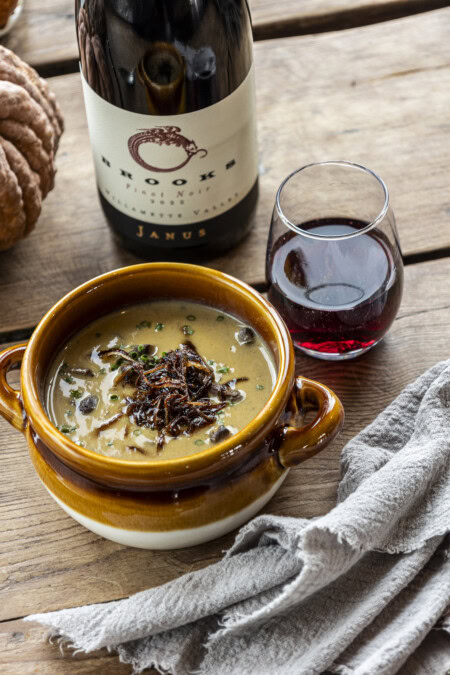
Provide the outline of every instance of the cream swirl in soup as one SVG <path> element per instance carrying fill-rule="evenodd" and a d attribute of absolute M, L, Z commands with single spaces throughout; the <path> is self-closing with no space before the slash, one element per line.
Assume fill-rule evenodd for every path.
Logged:
<path fill-rule="evenodd" d="M 171 301 L 157 301 L 126 308 L 100 318 L 83 329 L 68 342 L 55 358 L 47 378 L 46 403 L 50 420 L 76 443 L 99 453 L 117 458 L 140 461 L 178 458 L 202 451 L 238 432 L 256 416 L 269 398 L 276 379 L 276 371 L 272 356 L 266 344 L 254 330 L 232 315 L 198 303 Z"/>

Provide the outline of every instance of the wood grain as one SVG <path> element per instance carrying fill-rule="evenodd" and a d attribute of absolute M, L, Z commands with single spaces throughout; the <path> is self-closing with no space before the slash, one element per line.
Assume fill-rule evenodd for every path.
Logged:
<path fill-rule="evenodd" d="M 418 12 L 428 11 L 447 6 L 445 2 L 438 0 L 318 0 L 313 3 L 302 0 L 285 0 L 282 4 L 268 0 L 250 0 L 254 26 L 254 37 L 258 40 L 335 30 L 341 30 L 383 21 L 390 20 Z"/>
<path fill-rule="evenodd" d="M 51 645 L 46 641 L 41 627 L 18 620 L 0 623 L 0 670 L 3 675 L 29 675 L 37 673 L 41 675 L 86 675 L 94 673 L 107 673 L 107 675 L 125 675 L 131 672 L 130 666 L 120 663 L 116 655 L 105 650 L 96 651 L 88 655 L 77 654 L 73 655 L 72 650 L 65 648 L 62 652 L 57 644 Z M 157 675 L 155 670 L 147 670 L 145 675 Z"/>
<path fill-rule="evenodd" d="M 228 272 L 251 283 L 263 283 L 266 239 L 276 190 L 283 177 L 300 165 L 329 158 L 346 158 L 365 164 L 381 174 L 390 188 L 404 253 L 409 254 L 433 251 L 450 245 L 450 207 L 446 169 L 450 161 L 449 125 L 446 121 L 450 100 L 450 13 L 448 9 L 340 33 L 269 41 L 257 44 L 255 49 L 261 170 L 261 194 L 256 214 L 254 230 L 244 243 L 227 255 L 211 261 L 211 266 Z M 51 84 L 64 110 L 67 127 L 57 159 L 56 187 L 45 202 L 41 219 L 32 235 L 10 251 L 0 254 L 1 332 L 33 326 L 60 297 L 74 287 L 98 274 L 139 260 L 115 245 L 98 204 L 79 76 L 75 74 L 53 78 Z"/>
<path fill-rule="evenodd" d="M 303 0 L 284 0 L 275 3 L 271 0 L 250 0 L 255 39 L 262 39 L 345 28 L 417 12 L 445 6 L 445 2 L 438 0 L 317 0 L 313 3 Z M 12 32 L 0 41 L 46 75 L 73 72 L 77 69 L 78 53 L 76 41 L 74 21 L 74 0 L 26 0 L 22 14 Z"/>
<path fill-rule="evenodd" d="M 17 53 L 20 57 L 35 67 L 47 69 L 49 65 L 60 64 L 68 61 L 75 62 L 78 58 L 78 51 L 76 42 L 74 12 L 74 0 L 26 0 L 21 15 L 13 29 L 9 34 L 1 38 L 0 42 Z"/>
<path fill-rule="evenodd" d="M 57 506 L 40 484 L 28 459 L 26 446 L 22 436 L 4 421 L 0 420 L 0 450 L 4 479 L 0 492 L 0 621 L 21 617 L 29 613 L 120 598 L 148 587 L 158 585 L 189 571 L 201 568 L 217 559 L 233 540 L 233 534 L 203 546 L 171 552 L 147 551 L 127 548 L 100 538 L 78 525 Z M 321 515 L 334 506 L 339 475 L 339 453 L 344 444 L 375 417 L 402 389 L 405 385 L 438 360 L 447 358 L 450 333 L 450 268 L 447 259 L 408 267 L 406 271 L 406 288 L 401 312 L 386 340 L 362 358 L 345 363 L 326 363 L 299 356 L 296 371 L 330 385 L 343 400 L 346 412 L 345 428 L 340 437 L 322 453 L 292 472 L 265 510 L 275 514 L 308 517 Z M 425 296 L 424 287 L 428 289 L 428 307 L 424 308 Z"/>

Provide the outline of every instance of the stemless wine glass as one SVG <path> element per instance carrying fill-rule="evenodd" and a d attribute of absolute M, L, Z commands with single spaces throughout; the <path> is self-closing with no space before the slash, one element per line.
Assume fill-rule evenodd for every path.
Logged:
<path fill-rule="evenodd" d="M 328 161 L 305 166 L 289 175 L 282 183 L 277 193 L 267 248 L 266 269 L 270 300 L 285 320 L 295 345 L 308 354 L 322 359 L 335 360 L 349 359 L 366 352 L 381 340 L 393 322 L 400 304 L 403 285 L 403 267 L 398 235 L 386 185 L 374 172 L 362 166 L 347 161 Z"/>

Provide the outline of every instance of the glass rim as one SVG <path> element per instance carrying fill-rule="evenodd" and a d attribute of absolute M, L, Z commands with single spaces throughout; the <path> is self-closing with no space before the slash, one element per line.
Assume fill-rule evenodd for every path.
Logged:
<path fill-rule="evenodd" d="M 329 161 L 315 162 L 311 163 L 297 169 L 290 173 L 282 182 L 277 190 L 275 206 L 279 217 L 287 227 L 301 235 L 312 239 L 325 240 L 339 240 L 352 238 L 368 232 L 381 222 L 385 216 L 389 207 L 389 193 L 386 185 L 380 176 L 370 169 L 362 165 L 352 162 L 344 160 L 327 160 Z M 294 176 L 303 171 L 312 167 L 323 166 L 332 166 L 334 165 L 348 167 L 362 171 L 376 179 L 383 190 L 384 196 L 384 203 L 382 209 L 374 219 L 363 228 L 357 231 L 350 233 L 334 235 L 322 235 L 309 232 L 296 225 L 289 220 L 284 213 L 280 201 L 281 193 L 284 187 Z"/>

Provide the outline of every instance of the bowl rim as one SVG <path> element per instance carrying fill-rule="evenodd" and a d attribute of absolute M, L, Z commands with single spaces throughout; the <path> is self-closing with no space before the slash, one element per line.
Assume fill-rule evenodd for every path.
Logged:
<path fill-rule="evenodd" d="M 287 327 L 278 313 L 266 299 L 248 284 L 230 275 L 208 267 L 184 263 L 157 262 L 137 264 L 113 270 L 93 278 L 75 288 L 60 299 L 42 318 L 31 337 L 24 355 L 21 373 L 21 389 L 24 407 L 32 428 L 41 440 L 62 460 L 86 475 L 101 477 L 108 481 L 123 483 L 132 481 L 142 484 L 150 482 L 163 483 L 196 476 L 204 479 L 220 467 L 224 470 L 261 443 L 275 420 L 284 409 L 291 391 L 294 375 L 294 356 L 292 343 Z M 167 272 L 201 275 L 206 281 L 224 286 L 231 292 L 245 294 L 256 309 L 268 319 L 276 341 L 280 357 L 276 380 L 270 396 L 261 410 L 243 429 L 221 442 L 191 455 L 177 458 L 140 461 L 120 459 L 107 456 L 75 444 L 51 422 L 40 398 L 36 376 L 35 348 L 45 337 L 46 328 L 72 300 L 93 291 L 100 286 L 120 279 L 124 280 L 138 274 L 148 275 Z"/>

